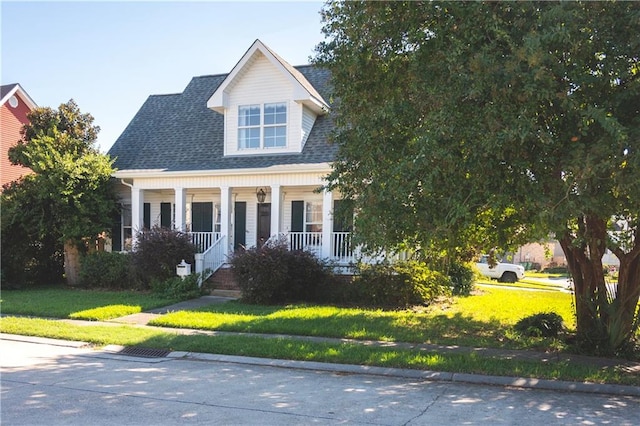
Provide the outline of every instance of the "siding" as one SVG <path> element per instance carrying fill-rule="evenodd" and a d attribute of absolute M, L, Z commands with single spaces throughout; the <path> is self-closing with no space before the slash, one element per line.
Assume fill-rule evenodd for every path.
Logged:
<path fill-rule="evenodd" d="M 2 157 L 0 163 L 0 185 L 13 181 L 26 174 L 31 173 L 30 169 L 20 166 L 16 166 L 11 164 L 8 158 L 8 152 L 9 148 L 15 145 L 21 138 L 20 131 L 24 123 L 28 123 L 27 115 L 30 110 L 23 100 L 16 94 L 19 102 L 16 108 L 11 107 L 8 102 L 2 105 L 0 113 L 1 145 Z"/>
<path fill-rule="evenodd" d="M 259 54 L 233 86 L 230 90 L 229 103 L 229 109 L 225 111 L 225 155 L 233 155 L 254 154 L 258 152 L 270 153 L 293 152 L 301 152 L 304 140 L 308 137 L 311 127 L 304 130 L 302 105 L 294 102 L 294 87 L 291 81 L 267 60 L 263 55 Z M 238 150 L 237 132 L 238 112 L 238 105 L 273 103 L 278 102 L 287 102 L 287 148 L 273 148 L 262 150 Z M 306 118 L 307 124 L 310 119 Z"/>

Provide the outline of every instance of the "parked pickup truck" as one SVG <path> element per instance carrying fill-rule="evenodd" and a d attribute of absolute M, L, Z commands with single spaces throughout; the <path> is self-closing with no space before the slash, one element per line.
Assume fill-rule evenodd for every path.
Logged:
<path fill-rule="evenodd" d="M 524 277 L 524 267 L 518 265 L 498 262 L 494 267 L 490 267 L 488 260 L 489 256 L 484 254 L 476 264 L 478 269 L 481 274 L 492 279 L 496 279 L 502 282 L 512 283 L 516 282 Z"/>

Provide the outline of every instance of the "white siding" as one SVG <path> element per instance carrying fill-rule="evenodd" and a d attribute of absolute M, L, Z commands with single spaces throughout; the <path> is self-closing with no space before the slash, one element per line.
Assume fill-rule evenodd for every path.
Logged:
<path fill-rule="evenodd" d="M 308 137 L 315 122 L 317 116 L 309 108 L 305 107 L 303 108 L 302 125 L 302 135 L 301 147 L 303 148 L 306 143 Z"/>
<path fill-rule="evenodd" d="M 257 153 L 292 152 L 300 152 L 316 117 L 309 111 L 305 112 L 303 118 L 303 106 L 294 101 L 294 86 L 291 80 L 273 65 L 261 54 L 257 54 L 255 58 L 238 79 L 236 84 L 229 88 L 229 107 L 225 112 L 225 155 L 253 155 Z M 282 148 L 238 150 L 238 135 L 237 131 L 238 113 L 238 106 L 243 105 L 272 103 L 287 102 L 287 146 Z"/>

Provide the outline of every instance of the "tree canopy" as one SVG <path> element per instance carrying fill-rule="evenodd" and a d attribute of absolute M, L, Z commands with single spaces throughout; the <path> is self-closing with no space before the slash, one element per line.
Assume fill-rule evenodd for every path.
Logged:
<path fill-rule="evenodd" d="M 42 241 L 47 241 L 50 252 L 43 256 L 50 257 L 64 245 L 67 252 L 83 245 L 83 239 L 95 239 L 98 234 L 110 229 L 117 206 L 113 189 L 109 181 L 113 171 L 112 160 L 94 147 L 99 128 L 93 125 L 93 117 L 89 114 L 83 114 L 72 100 L 55 110 L 48 108 L 37 108 L 28 115 L 30 123 L 24 126 L 21 140 L 8 152 L 11 162 L 28 167 L 34 172 L 5 187 L 2 194 L 3 218 L 2 222 L 3 260 L 7 260 L 5 256 L 9 244 L 14 255 L 33 253 L 28 247 L 43 247 Z M 18 265 L 25 267 L 30 263 L 23 259 Z M 71 279 L 71 271 L 66 269 L 67 279 Z M 67 258 L 68 267 L 74 262 Z"/>
<path fill-rule="evenodd" d="M 551 234 L 561 242 L 575 285 L 579 337 L 606 351 L 618 350 L 634 336 L 640 283 L 640 4 L 633 2 L 387 2 L 350 1 L 328 3 L 323 10 L 325 41 L 318 46 L 316 62 L 332 70 L 337 130 L 333 137 L 340 151 L 328 184 L 356 203 L 356 229 L 368 243 L 387 248 L 407 241 L 423 247 L 510 246 Z M 608 248 L 620 259 L 619 285 L 613 293 L 606 288 L 601 259 Z"/>

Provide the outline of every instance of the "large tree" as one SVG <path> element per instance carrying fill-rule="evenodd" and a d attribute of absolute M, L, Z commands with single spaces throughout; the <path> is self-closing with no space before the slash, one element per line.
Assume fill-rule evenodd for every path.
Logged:
<path fill-rule="evenodd" d="M 109 181 L 113 171 L 111 158 L 103 154 L 94 146 L 99 128 L 93 125 L 93 117 L 89 114 L 83 114 L 72 99 L 55 110 L 50 108 L 37 108 L 29 114 L 29 123 L 22 129 L 22 139 L 8 152 L 12 163 L 29 167 L 34 173 L 28 175 L 6 187 L 2 195 L 3 210 L 2 225 L 3 252 L 9 250 L 12 255 L 33 253 L 32 247 L 47 247 L 50 252 L 62 251 L 54 246 L 63 247 L 65 275 L 69 284 L 77 284 L 80 256 L 88 241 L 95 240 L 100 233 L 110 229 L 117 206 L 114 190 Z M 55 279 L 55 271 L 51 271 L 50 279 Z M 45 253 L 45 257 L 50 257 L 51 253 Z"/>
<path fill-rule="evenodd" d="M 334 135 L 340 151 L 328 184 L 354 200 L 357 211 L 356 228 L 372 245 L 389 246 L 408 240 L 426 248 L 443 242 L 462 245 L 482 229 L 487 243 L 507 245 L 553 233 L 561 243 L 574 282 L 578 340 L 599 353 L 615 353 L 629 346 L 638 328 L 638 303 L 640 288 L 640 2 L 384 2 L 348 1 L 327 3 L 323 10 L 325 41 L 318 46 L 316 61 L 332 70 L 337 130 Z M 621 260 L 617 287 L 606 287 L 602 258 L 608 248 Z"/>

